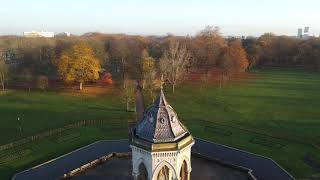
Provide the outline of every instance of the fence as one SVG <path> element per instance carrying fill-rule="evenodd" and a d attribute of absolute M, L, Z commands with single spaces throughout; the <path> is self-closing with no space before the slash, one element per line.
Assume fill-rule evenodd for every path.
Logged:
<path fill-rule="evenodd" d="M 60 134 L 65 131 L 68 130 L 81 127 L 84 126 L 92 126 L 111 125 L 128 125 L 126 124 L 130 121 L 124 120 L 118 120 L 114 121 L 106 120 L 85 120 L 66 125 L 63 127 L 55 129 L 51 129 L 47 131 L 42 132 L 38 134 L 33 135 L 19 140 L 6 144 L 0 146 L 0 151 L 1 151 L 16 147 L 29 143 L 30 143 L 36 140 L 47 137 L 57 134 Z"/>

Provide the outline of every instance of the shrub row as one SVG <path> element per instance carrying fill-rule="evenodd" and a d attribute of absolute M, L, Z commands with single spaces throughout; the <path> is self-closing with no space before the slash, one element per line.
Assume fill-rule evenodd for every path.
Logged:
<path fill-rule="evenodd" d="M 9 161 L 12 161 L 31 154 L 33 153 L 33 150 L 28 148 L 26 149 L 24 149 L 13 152 L 8 153 L 1 156 L 0 157 L 0 164 L 5 163 Z"/>
<path fill-rule="evenodd" d="M 52 140 L 57 143 L 59 144 L 59 143 L 71 141 L 78 139 L 81 135 L 81 132 L 70 132 L 72 133 L 68 132 L 70 133 L 62 134 L 63 135 L 56 138 L 53 138 Z"/>

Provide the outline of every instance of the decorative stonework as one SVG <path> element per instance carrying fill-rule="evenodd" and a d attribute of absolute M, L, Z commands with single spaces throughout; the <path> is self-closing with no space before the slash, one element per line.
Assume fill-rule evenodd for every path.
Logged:
<path fill-rule="evenodd" d="M 161 89 L 160 95 L 152 106 L 145 112 L 142 120 L 137 124 L 136 131 L 137 136 L 148 141 L 153 143 L 166 142 L 173 142 L 180 138 L 189 132 L 187 130 L 179 120 L 177 114 L 173 109 L 167 102 L 164 95 Z"/>
<path fill-rule="evenodd" d="M 191 168 L 191 146 L 194 144 L 190 144 L 190 145 L 179 151 L 152 152 L 147 151 L 141 148 L 136 147 L 131 144 L 132 152 L 133 175 L 138 179 L 138 175 L 140 174 L 139 170 L 139 166 L 143 163 L 146 168 L 148 176 L 148 179 L 153 180 L 158 180 L 157 177 L 162 168 L 165 166 L 169 169 L 169 179 L 178 180 L 189 180 L 187 179 L 181 179 L 180 176 L 182 168 L 181 168 L 185 160 L 187 167 L 187 172 L 190 176 Z"/>
<path fill-rule="evenodd" d="M 137 124 L 132 133 L 131 147 L 132 151 L 132 162 L 133 168 L 132 173 L 135 179 L 147 180 L 190 180 L 191 164 L 191 148 L 194 143 L 192 136 L 179 120 L 177 115 L 173 108 L 166 101 L 162 88 L 160 94 L 160 95 L 152 106 L 145 112 L 142 120 Z"/>

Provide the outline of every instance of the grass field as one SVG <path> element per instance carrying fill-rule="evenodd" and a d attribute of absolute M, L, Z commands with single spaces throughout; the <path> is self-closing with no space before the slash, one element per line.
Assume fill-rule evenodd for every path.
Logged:
<path fill-rule="evenodd" d="M 7 143 L 19 138 L 31 135 L 38 132 L 44 131 L 48 129 L 57 128 L 80 120 L 123 119 L 133 118 L 132 113 L 128 113 L 125 111 L 125 107 L 121 102 L 117 96 L 112 95 L 96 97 L 78 94 L 67 95 L 65 94 L 58 94 L 55 92 L 33 92 L 13 91 L 1 96 L 0 97 L 0 113 L 1 115 L 0 120 L 2 124 L 0 127 L 1 136 L 0 137 L 0 144 Z M 19 128 L 18 115 L 22 124 L 22 133 L 18 130 Z"/>
<path fill-rule="evenodd" d="M 253 73 L 255 78 L 241 80 L 221 89 L 213 85 L 204 86 L 186 85 L 178 87 L 174 95 L 167 89 L 167 98 L 194 136 L 199 137 L 266 156 L 275 160 L 297 178 L 306 177 L 319 173 L 304 161 L 307 155 L 320 163 L 320 150 L 316 146 L 320 147 L 320 74 L 294 70 L 274 69 L 272 70 L 257 70 Z M 51 92 L 31 92 L 11 91 L 0 96 L 0 144 L 4 144 L 20 138 L 50 129 L 60 127 L 66 124 L 86 119 L 128 119 L 133 118 L 133 113 L 124 112 L 124 106 L 120 101 L 118 96 L 114 94 L 94 97 L 90 96 L 73 96 Z M 83 127 L 56 138 L 47 138 L 16 148 L 0 152 L 0 177 L 8 178 L 15 172 L 52 158 L 99 139 L 126 138 L 126 128 L 120 131 L 116 128 L 107 130 L 97 127 Z M 21 120 L 23 131 L 19 133 L 17 117 L 18 113 Z M 11 152 L 17 156 L 4 156 Z M 7 159 L 14 159 L 10 163 Z"/>

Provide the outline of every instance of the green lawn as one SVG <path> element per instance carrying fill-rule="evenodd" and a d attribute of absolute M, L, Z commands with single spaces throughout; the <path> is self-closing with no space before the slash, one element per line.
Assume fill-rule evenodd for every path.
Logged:
<path fill-rule="evenodd" d="M 296 70 L 272 69 L 274 70 L 257 70 L 253 73 L 257 76 L 253 79 L 243 80 L 221 89 L 214 86 L 202 87 L 187 85 L 178 87 L 174 95 L 167 89 L 167 98 L 194 136 L 235 147 L 255 153 L 271 157 L 297 178 L 308 177 L 318 172 L 303 161 L 307 154 L 311 155 L 315 160 L 320 161 L 320 150 L 310 145 L 313 144 L 320 146 L 320 73 L 312 73 Z M 5 94 L 0 95 L 0 144 L 4 144 L 23 137 L 81 120 L 90 119 L 116 120 L 133 118 L 133 113 L 124 112 L 124 106 L 117 95 L 110 95 L 94 97 L 82 96 L 72 96 L 64 95 L 53 92 L 30 92 L 12 91 Z M 0 152 L 0 177 L 9 178 L 13 173 L 70 151 L 76 148 L 100 139 L 122 138 L 126 137 L 126 126 L 122 130 L 112 129 L 106 130 L 100 127 L 84 127 L 76 129 L 74 133 L 62 135 L 56 138 L 49 137 L 24 146 Z M 22 122 L 23 132 L 19 133 L 17 117 L 18 113 Z M 3 157 L 1 162 L 1 155 L 11 152 L 17 156 Z M 8 164 L 10 158 L 15 160 Z"/>
<path fill-rule="evenodd" d="M 1 123 L 0 130 L 1 134 L 0 139 L 0 144 L 4 144 L 20 138 L 50 129 L 61 127 L 66 124 L 69 124 L 81 120 L 104 120 L 125 119 L 132 118 L 134 114 L 125 112 L 125 106 L 120 102 L 118 97 L 113 95 L 93 97 L 85 95 L 64 95 L 53 92 L 37 92 L 13 91 L 1 96 L 0 97 L 0 119 Z M 19 125 L 17 118 L 19 116 L 22 123 L 22 133 L 20 133 L 18 125 Z"/>
<path fill-rule="evenodd" d="M 168 91 L 167 95 L 171 103 L 180 116 L 186 123 L 195 136 L 201 137 L 216 142 L 228 145 L 273 158 L 275 160 L 293 175 L 296 177 L 305 177 L 310 175 L 316 173 L 314 169 L 305 164 L 303 160 L 307 154 L 320 154 L 319 149 L 313 148 L 310 143 L 320 146 L 320 73 L 309 73 L 297 70 L 275 70 L 256 70 L 256 79 L 245 80 L 222 89 L 214 87 L 204 88 L 185 86 L 178 88 L 174 96 Z M 319 156 L 313 156 L 319 163 L 320 161 Z M 209 127 L 209 130 L 204 131 L 204 127 Z M 203 120 L 210 122 L 201 122 Z"/>

